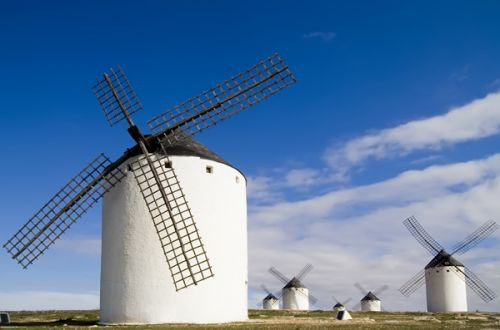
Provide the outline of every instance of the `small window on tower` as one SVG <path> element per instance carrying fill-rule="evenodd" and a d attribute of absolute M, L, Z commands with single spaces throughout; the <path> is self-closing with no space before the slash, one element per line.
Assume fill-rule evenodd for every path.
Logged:
<path fill-rule="evenodd" d="M 166 161 L 164 165 L 166 169 L 167 168 L 172 168 L 172 162 L 170 161 Z"/>
<path fill-rule="evenodd" d="M 235 182 L 238 183 L 239 183 L 239 178 L 237 175 L 235 178 Z"/>
<path fill-rule="evenodd" d="M 130 172 L 134 171 L 133 170 L 131 165 L 129 163 L 127 166 L 127 170 Z"/>
<path fill-rule="evenodd" d="M 447 272 L 450 272 L 449 268 L 448 270 L 447 268 Z"/>
<path fill-rule="evenodd" d="M 211 166 L 206 166 L 206 173 L 212 174 L 213 172 L 213 167 Z"/>

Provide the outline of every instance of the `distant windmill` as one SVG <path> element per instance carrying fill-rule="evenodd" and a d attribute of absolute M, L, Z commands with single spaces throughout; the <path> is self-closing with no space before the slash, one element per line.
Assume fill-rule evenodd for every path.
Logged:
<path fill-rule="evenodd" d="M 367 290 L 359 283 L 355 283 L 354 285 L 364 296 L 360 301 L 353 309 L 358 309 L 356 308 L 361 307 L 361 311 L 372 311 L 378 312 L 382 310 L 381 301 L 377 296 L 381 294 L 381 293 L 389 288 L 387 285 L 385 285 L 372 292 Z"/>
<path fill-rule="evenodd" d="M 352 300 L 352 298 L 349 298 L 341 303 L 336 297 L 332 295 L 333 300 L 337 302 L 336 303 L 333 308 L 333 310 L 336 314 L 335 313 L 335 318 L 338 320 L 351 320 L 352 318 L 346 307 L 346 304 Z"/>
<path fill-rule="evenodd" d="M 291 279 L 288 278 L 280 272 L 274 267 L 272 267 L 268 271 L 281 281 L 285 285 L 282 289 L 282 305 L 283 309 L 300 310 L 309 310 L 309 305 L 317 303 L 317 299 L 310 294 L 308 290 L 301 281 L 304 279 L 307 274 L 311 271 L 313 267 L 311 264 L 307 264 L 299 273 Z"/>
<path fill-rule="evenodd" d="M 266 292 L 267 296 L 263 299 L 262 304 L 263 309 L 275 310 L 279 309 L 279 300 L 281 296 L 281 294 L 273 294 L 266 286 L 262 284 L 261 286 L 262 290 Z"/>
<path fill-rule="evenodd" d="M 421 245 L 432 254 L 433 258 L 425 267 L 402 286 L 399 290 L 402 294 L 408 297 L 424 284 L 424 279 L 426 286 L 427 308 L 428 312 L 459 312 L 468 310 L 467 303 L 466 284 L 486 302 L 493 300 L 497 295 L 481 281 L 472 271 L 452 256 L 464 254 L 494 232 L 499 227 L 494 221 L 490 220 L 485 223 L 462 241 L 455 245 L 451 253 L 447 253 L 444 248 L 425 231 L 416 218 L 412 216 L 403 222 L 406 227 Z"/>
<path fill-rule="evenodd" d="M 275 54 L 210 89 L 171 108 L 148 121 L 151 134 L 143 134 L 133 121 L 131 115 L 142 109 L 142 105 L 121 67 L 100 76 L 93 90 L 110 126 L 125 120 L 128 124 L 128 132 L 136 144 L 114 162 L 102 153 L 72 179 L 3 245 L 8 253 L 25 268 L 32 264 L 65 232 L 96 203 L 103 199 L 100 321 L 104 323 L 160 323 L 175 322 L 216 323 L 247 319 L 247 242 L 246 187 L 242 173 L 194 139 L 193 135 L 221 122 L 273 95 L 295 82 L 294 76 L 279 55 Z M 194 285 L 201 286 L 196 290 L 183 290 Z"/>

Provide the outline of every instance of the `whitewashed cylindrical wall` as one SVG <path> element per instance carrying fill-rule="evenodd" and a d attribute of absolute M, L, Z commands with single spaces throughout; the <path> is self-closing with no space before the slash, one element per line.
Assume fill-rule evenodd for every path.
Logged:
<path fill-rule="evenodd" d="M 264 299 L 263 302 L 263 309 L 270 310 L 275 310 L 279 309 L 279 300 L 275 299 Z"/>
<path fill-rule="evenodd" d="M 468 309 L 467 305 L 466 286 L 465 280 L 463 272 L 464 268 L 460 266 L 461 272 L 454 266 L 445 266 L 441 267 L 429 268 L 425 270 L 427 304 L 427 310 L 430 312 L 464 312 Z"/>
<path fill-rule="evenodd" d="M 169 156 L 194 217 L 215 276 L 198 284 L 176 292 L 157 234 L 133 173 L 129 171 L 125 179 L 104 196 L 103 206 L 100 315 L 100 323 L 125 324 L 189 323 L 215 323 L 247 320 L 247 236 L 246 181 L 240 172 L 225 164 L 193 156 Z M 211 166 L 211 173 L 207 173 L 207 166 Z M 125 163 L 122 170 L 128 171 Z"/>
<path fill-rule="evenodd" d="M 364 311 L 381 311 L 381 301 L 379 300 L 364 300 L 362 301 L 361 302 L 361 310 Z"/>
<path fill-rule="evenodd" d="M 352 320 L 352 316 L 350 314 L 345 308 L 344 306 L 341 306 L 336 309 L 335 308 L 336 314 L 335 318 L 338 320 L 343 320 L 347 321 L 348 320 Z"/>
<path fill-rule="evenodd" d="M 308 289 L 301 287 L 298 288 L 294 287 L 288 288 L 282 288 L 282 295 L 283 309 L 300 310 L 309 310 L 309 304 Z"/>

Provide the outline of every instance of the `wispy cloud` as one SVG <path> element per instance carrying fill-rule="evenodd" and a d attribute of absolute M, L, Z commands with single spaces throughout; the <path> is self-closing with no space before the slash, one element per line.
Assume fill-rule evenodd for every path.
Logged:
<path fill-rule="evenodd" d="M 303 35 L 303 38 L 306 39 L 319 39 L 323 41 L 324 42 L 329 42 L 333 40 L 335 38 L 336 34 L 337 33 L 331 32 L 321 32 L 317 31 L 315 32 L 309 32 Z"/>
<path fill-rule="evenodd" d="M 437 150 L 447 146 L 471 140 L 475 140 L 494 135 L 500 133 L 500 92 L 490 94 L 483 98 L 475 100 L 462 106 L 454 108 L 445 114 L 420 120 L 411 121 L 398 126 L 381 130 L 375 133 L 368 134 L 352 139 L 341 145 L 337 144 L 329 148 L 325 153 L 324 158 L 331 166 L 341 173 L 345 174 L 354 166 L 359 165 L 370 158 L 379 159 L 400 157 L 417 150 Z"/>
<path fill-rule="evenodd" d="M 398 310 L 425 310 L 425 290 L 418 290 L 411 299 L 404 298 L 396 289 L 423 267 L 432 257 L 414 241 L 401 223 L 408 216 L 415 215 L 432 235 L 447 248 L 462 239 L 486 220 L 500 214 L 500 205 L 497 200 L 500 193 L 500 153 L 487 158 L 467 162 L 437 166 L 430 166 L 421 170 L 406 171 L 393 178 L 373 184 L 346 189 L 340 189 L 297 201 L 282 201 L 266 206 L 250 206 L 249 211 L 249 250 L 251 305 L 255 305 L 264 296 L 258 289 L 259 283 L 265 283 L 273 290 L 279 289 L 282 285 L 266 271 L 272 264 L 291 276 L 307 262 L 313 263 L 315 268 L 306 281 L 312 293 L 321 299 L 319 308 L 331 308 L 330 293 L 345 297 L 362 298 L 352 285 L 356 281 L 363 282 L 370 290 L 386 283 L 392 288 L 381 296 L 386 308 Z M 495 291 L 500 292 L 500 261 L 496 252 L 500 246 L 498 231 L 488 244 L 480 245 L 460 258 Z M 475 294 L 469 293 L 469 302 L 471 309 L 496 310 L 500 307 L 500 302 L 483 303 Z"/>

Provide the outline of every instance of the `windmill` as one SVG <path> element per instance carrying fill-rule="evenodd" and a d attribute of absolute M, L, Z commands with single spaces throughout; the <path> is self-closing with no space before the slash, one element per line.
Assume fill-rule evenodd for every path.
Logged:
<path fill-rule="evenodd" d="M 444 248 L 433 238 L 428 234 L 413 215 L 402 222 L 410 232 L 423 247 L 430 252 L 433 258 L 424 268 L 404 284 L 399 290 L 404 296 L 408 297 L 425 283 L 426 285 L 427 309 L 430 312 L 456 312 L 467 311 L 466 284 L 482 299 L 486 302 L 493 300 L 497 295 L 489 288 L 468 268 L 452 256 L 461 255 L 468 251 L 494 232 L 499 227 L 494 221 L 490 220 L 486 222 L 462 241 L 455 245 L 451 253 L 446 252 Z"/>
<path fill-rule="evenodd" d="M 275 310 L 279 309 L 279 300 L 281 296 L 281 294 L 273 294 L 266 286 L 262 284 L 261 286 L 262 290 L 266 292 L 267 296 L 263 299 L 262 304 L 263 309 L 266 309 Z"/>
<path fill-rule="evenodd" d="M 382 310 L 381 301 L 377 296 L 381 294 L 381 293 L 389 288 L 387 285 L 384 285 L 372 292 L 367 290 L 359 283 L 355 283 L 354 285 L 363 295 L 363 297 L 357 305 L 352 309 L 356 309 L 361 307 L 361 311 L 372 311 L 379 312 Z"/>
<path fill-rule="evenodd" d="M 311 264 L 307 264 L 298 274 L 291 279 L 288 278 L 280 272 L 274 267 L 270 267 L 269 272 L 286 285 L 282 289 L 282 309 L 301 310 L 309 310 L 309 305 L 317 303 L 317 299 L 309 293 L 309 291 L 302 282 L 306 275 L 311 271 L 313 267 Z"/>
<path fill-rule="evenodd" d="M 345 306 L 346 304 L 352 300 L 352 298 L 349 298 L 341 303 L 336 297 L 332 295 L 333 300 L 337 303 L 333 306 L 333 310 L 335 313 L 335 318 L 338 320 L 350 320 L 353 318 L 352 317 Z"/>
<path fill-rule="evenodd" d="M 237 75 L 151 119 L 148 124 L 152 134 L 144 135 L 134 123 L 131 116 L 144 108 L 122 69 L 112 69 L 98 80 L 93 90 L 111 127 L 124 120 L 129 124 L 128 132 L 136 143 L 114 162 L 102 153 L 59 190 L 4 246 L 8 253 L 25 269 L 37 259 L 88 210 L 103 198 L 103 216 L 101 272 L 101 323 L 223 322 L 247 319 L 246 189 L 243 174 L 194 139 L 194 135 L 234 115 L 280 91 L 296 81 L 279 54 L 274 54 Z M 197 285 L 197 290 L 185 289 Z"/>

